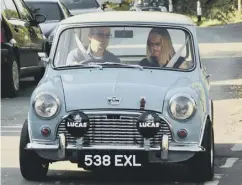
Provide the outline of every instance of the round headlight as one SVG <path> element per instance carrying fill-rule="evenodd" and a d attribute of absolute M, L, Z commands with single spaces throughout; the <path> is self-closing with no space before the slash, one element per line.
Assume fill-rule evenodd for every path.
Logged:
<path fill-rule="evenodd" d="M 37 115 L 42 118 L 47 118 L 45 119 L 51 118 L 58 113 L 60 106 L 60 102 L 58 98 L 48 93 L 40 93 L 42 94 L 38 94 L 35 98 L 33 104 L 34 109 Z"/>
<path fill-rule="evenodd" d="M 169 107 L 172 118 L 173 116 L 176 119 L 181 120 L 185 120 L 189 118 L 194 115 L 194 114 L 196 110 L 196 104 L 193 98 L 189 96 L 185 95 L 174 95 L 170 100 Z"/>

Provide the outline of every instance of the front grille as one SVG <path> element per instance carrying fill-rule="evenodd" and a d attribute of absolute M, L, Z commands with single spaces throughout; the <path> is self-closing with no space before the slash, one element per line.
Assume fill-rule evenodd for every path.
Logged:
<path fill-rule="evenodd" d="M 87 133 L 84 137 L 84 145 L 106 145 L 104 144 L 111 145 L 139 145 L 137 146 L 143 145 L 143 137 L 139 133 L 136 127 L 136 122 L 140 114 L 131 115 L 129 114 L 121 114 L 123 115 L 113 114 L 92 114 L 88 115 L 90 122 L 90 127 Z M 162 126 L 159 132 L 155 136 L 155 137 L 151 139 L 151 146 L 159 145 L 162 137 L 165 134 L 169 136 L 169 141 L 172 141 L 172 136 L 171 131 L 168 124 L 162 119 Z M 63 122 L 58 125 L 57 131 L 57 138 L 60 133 L 64 133 L 66 136 L 67 144 L 75 144 L 76 138 L 71 136 L 67 131 L 65 127 L 65 123 Z"/>

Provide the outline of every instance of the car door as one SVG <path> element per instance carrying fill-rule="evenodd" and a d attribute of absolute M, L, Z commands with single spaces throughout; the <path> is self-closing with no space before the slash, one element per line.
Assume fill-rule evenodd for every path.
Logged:
<path fill-rule="evenodd" d="M 40 26 L 37 24 L 30 23 L 33 22 L 34 18 L 27 5 L 21 0 L 14 0 L 18 8 L 21 18 L 26 24 L 25 24 L 28 30 L 29 36 L 30 34 L 31 44 L 30 43 L 31 51 L 31 58 L 27 61 L 28 67 L 37 66 L 38 66 L 39 63 L 38 52 L 42 52 L 45 51 L 45 45 L 46 39 L 41 30 Z"/>
<path fill-rule="evenodd" d="M 210 75 L 200 56 L 200 51 L 198 46 L 198 62 L 200 70 L 201 81 L 201 85 L 203 90 L 202 91 L 203 96 L 201 97 L 204 97 L 204 104 L 203 106 L 206 111 L 211 111 L 213 106 L 212 103 L 212 97 L 210 87 Z M 213 119 L 213 112 L 210 112 L 211 117 L 212 115 L 211 119 Z M 206 106 L 207 104 L 207 108 Z"/>
<path fill-rule="evenodd" d="M 205 85 L 207 89 L 210 89 L 210 76 L 211 76 L 208 71 L 206 67 L 202 61 L 200 54 L 200 50 L 198 47 L 199 61 L 201 72 L 202 80 L 203 80 Z"/>
<path fill-rule="evenodd" d="M 28 30 L 25 26 L 25 22 L 21 20 L 20 16 L 15 4 L 14 4 L 13 0 L 1 0 L 1 7 L 2 13 L 7 20 L 11 31 L 13 36 L 13 38 L 16 42 L 16 46 L 19 48 L 20 54 L 20 68 L 23 67 L 27 66 L 27 64 L 28 60 L 31 55 L 31 39 Z"/>

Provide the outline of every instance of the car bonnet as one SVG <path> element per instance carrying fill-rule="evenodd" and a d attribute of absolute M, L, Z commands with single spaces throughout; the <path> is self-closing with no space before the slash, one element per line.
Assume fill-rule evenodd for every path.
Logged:
<path fill-rule="evenodd" d="M 187 74 L 185 73 L 172 71 L 150 70 L 145 70 L 141 71 L 137 69 L 106 69 L 100 70 L 96 69 L 88 70 L 78 69 L 61 75 L 66 106 L 66 111 L 82 109 L 140 109 L 140 100 L 144 97 L 146 101 L 145 109 L 162 112 L 164 99 L 166 94 L 169 89 L 173 88 L 173 85 L 183 78 L 187 79 Z M 116 104 L 110 104 L 109 99 L 113 97 L 120 101 Z M 183 87 L 192 83 L 190 80 L 186 80 L 186 84 L 182 83 Z"/>

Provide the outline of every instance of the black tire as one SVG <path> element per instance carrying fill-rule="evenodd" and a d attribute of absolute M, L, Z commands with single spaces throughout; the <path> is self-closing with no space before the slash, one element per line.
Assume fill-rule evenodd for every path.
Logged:
<path fill-rule="evenodd" d="M 41 180 L 45 179 L 46 176 L 48 171 L 49 166 L 49 162 L 46 160 L 42 158 L 34 151 L 29 150 L 25 150 L 27 143 L 29 143 L 28 125 L 28 121 L 26 120 L 22 128 L 20 140 L 19 153 L 20 170 L 23 177 L 27 180 Z"/>
<path fill-rule="evenodd" d="M 196 154 L 192 159 L 189 167 L 190 171 L 190 173 L 194 179 L 194 180 L 203 181 L 210 181 L 213 179 L 214 175 L 214 135 L 213 128 L 212 124 L 210 120 L 208 120 L 206 126 L 202 143 L 202 145 L 204 148 L 205 146 L 206 152 L 201 152 Z"/>
<path fill-rule="evenodd" d="M 20 88 L 19 84 L 20 78 L 20 70 L 18 61 L 15 55 L 11 55 L 13 56 L 9 56 L 9 61 L 2 66 L 2 81 L 1 79 L 2 84 L 1 86 L 2 90 L 2 94 L 5 98 L 6 97 L 12 98 L 17 96 L 19 92 Z"/>

